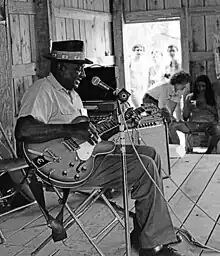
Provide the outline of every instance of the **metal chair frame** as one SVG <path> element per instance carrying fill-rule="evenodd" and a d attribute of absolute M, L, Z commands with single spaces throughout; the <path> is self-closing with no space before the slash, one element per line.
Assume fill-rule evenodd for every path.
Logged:
<path fill-rule="evenodd" d="M 67 231 L 75 222 L 84 234 L 93 247 L 94 247 L 100 256 L 105 256 L 104 252 L 99 248 L 98 243 L 104 239 L 118 223 L 124 228 L 125 228 L 123 217 L 120 216 L 117 211 L 113 205 L 114 203 L 110 202 L 104 194 L 106 190 L 102 188 L 98 187 L 92 188 L 86 188 L 84 187 L 75 189 L 70 192 L 87 194 L 89 196 L 84 200 L 83 200 L 81 204 L 74 209 L 71 209 L 70 205 L 66 201 L 65 207 L 69 213 L 69 215 L 64 222 L 64 226 Z M 98 199 L 101 199 L 109 209 L 112 213 L 114 215 L 114 219 L 109 222 L 103 229 L 93 236 L 90 236 L 87 232 L 84 226 L 80 220 L 80 218 Z M 37 255 L 52 239 L 52 235 L 51 235 L 45 239 L 31 254 L 33 256 Z M 57 195 L 59 200 L 62 200 L 62 196 L 59 190 L 55 187 L 52 187 Z M 89 190 L 93 192 L 84 192 Z"/>

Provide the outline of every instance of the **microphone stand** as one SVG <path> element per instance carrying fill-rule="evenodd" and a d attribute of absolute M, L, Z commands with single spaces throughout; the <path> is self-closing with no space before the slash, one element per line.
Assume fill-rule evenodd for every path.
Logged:
<path fill-rule="evenodd" d="M 129 228 L 129 218 L 128 199 L 128 195 L 127 178 L 127 174 L 126 155 L 125 134 L 125 126 L 124 124 L 125 120 L 123 117 L 122 110 L 120 104 L 126 102 L 128 99 L 130 95 L 131 94 L 124 89 L 123 89 L 118 92 L 116 91 L 113 93 L 116 95 L 117 103 L 117 118 L 119 123 L 120 141 L 120 146 L 122 165 L 123 185 L 123 198 L 124 210 L 125 228 L 125 232 L 126 252 L 126 256 L 131 256 L 130 231 Z"/>
<path fill-rule="evenodd" d="M 120 104 L 123 103 L 127 102 L 128 99 L 131 94 L 123 88 L 123 89 L 114 91 L 114 89 L 103 82 L 101 81 L 99 77 L 93 77 L 92 80 L 92 84 L 101 88 L 108 91 L 108 90 L 112 90 L 114 95 L 116 96 L 117 104 L 117 117 L 119 125 L 120 137 L 120 147 L 122 163 L 123 187 L 123 198 L 124 210 L 125 228 L 125 232 L 126 252 L 126 256 L 131 256 L 130 232 L 129 229 L 129 220 L 128 199 L 128 195 L 127 178 L 126 157 L 125 135 L 125 124 L 124 126 L 125 121 L 123 117 L 123 115 Z"/>

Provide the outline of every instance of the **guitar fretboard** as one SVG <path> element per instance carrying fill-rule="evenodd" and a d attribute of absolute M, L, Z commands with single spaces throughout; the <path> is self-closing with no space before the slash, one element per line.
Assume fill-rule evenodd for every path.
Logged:
<path fill-rule="evenodd" d="M 97 131 L 99 135 L 100 136 L 109 131 L 119 126 L 117 118 L 114 118 L 113 116 L 112 120 L 103 121 L 97 124 L 96 127 Z M 142 107 L 140 107 L 132 111 L 132 113 L 125 114 L 125 120 L 127 121 L 132 118 L 133 113 L 137 114 L 139 115 L 145 111 L 146 110 Z"/>

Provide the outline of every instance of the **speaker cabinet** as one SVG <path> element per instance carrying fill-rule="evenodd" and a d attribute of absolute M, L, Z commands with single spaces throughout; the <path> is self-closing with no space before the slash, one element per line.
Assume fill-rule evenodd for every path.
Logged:
<path fill-rule="evenodd" d="M 167 125 L 165 124 L 157 124 L 159 125 L 155 125 L 137 129 L 131 130 L 125 132 L 125 143 L 127 144 L 131 144 L 131 139 L 135 146 L 136 145 L 143 145 L 150 146 L 156 149 L 157 153 L 160 155 L 161 159 L 162 177 L 164 178 L 168 178 L 171 174 L 170 162 L 169 151 L 168 136 L 168 132 Z M 119 133 L 110 138 L 109 140 L 113 141 L 117 144 L 121 143 L 120 142 L 120 138 Z M 130 136 L 128 134 L 129 132 Z"/>

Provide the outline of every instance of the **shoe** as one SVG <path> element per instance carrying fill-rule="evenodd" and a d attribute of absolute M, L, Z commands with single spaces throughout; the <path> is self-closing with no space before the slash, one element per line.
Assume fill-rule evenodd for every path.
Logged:
<path fill-rule="evenodd" d="M 185 255 L 179 252 L 175 249 L 169 246 L 162 246 L 162 248 L 158 250 L 152 249 L 140 249 L 139 254 L 139 256 L 185 256 Z"/>
<path fill-rule="evenodd" d="M 134 251 L 139 252 L 140 247 L 140 243 L 139 242 L 137 233 L 133 230 L 130 234 L 130 237 L 131 247 Z"/>

